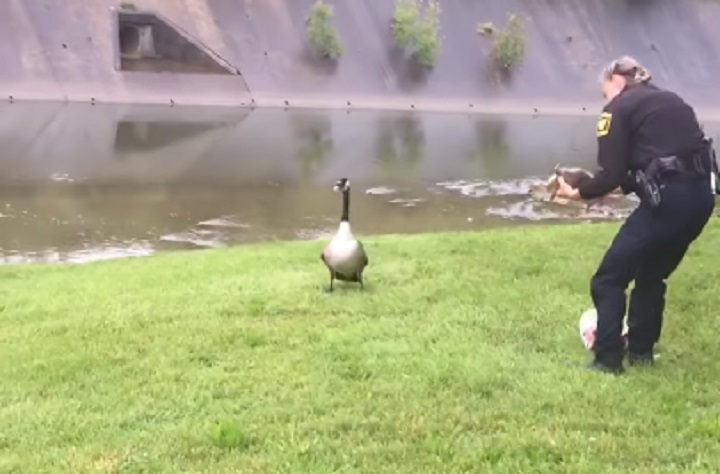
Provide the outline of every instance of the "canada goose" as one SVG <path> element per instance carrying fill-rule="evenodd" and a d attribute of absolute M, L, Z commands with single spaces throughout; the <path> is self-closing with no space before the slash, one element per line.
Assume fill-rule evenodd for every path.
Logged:
<path fill-rule="evenodd" d="M 370 262 L 361 242 L 354 237 L 351 228 L 349 221 L 350 181 L 346 178 L 340 178 L 333 187 L 334 192 L 342 192 L 342 213 L 338 229 L 321 254 L 321 259 L 330 272 L 330 285 L 328 291 L 332 292 L 334 288 L 334 280 L 359 283 L 362 290 L 364 286 L 362 275 L 365 268 Z"/>
<path fill-rule="evenodd" d="M 576 188 L 589 179 L 593 178 L 593 173 L 582 168 L 574 167 L 561 167 L 558 163 L 555 167 L 553 175 L 549 179 L 546 184 L 547 188 L 551 193 L 549 201 L 555 201 L 557 191 L 559 186 L 558 181 L 558 177 L 562 177 L 571 187 Z M 589 201 L 586 205 L 586 209 L 589 209 L 592 205 L 606 202 L 605 195 L 603 197 Z M 609 193 L 610 196 L 622 195 L 622 190 L 618 188 Z"/>
<path fill-rule="evenodd" d="M 554 167 L 554 173 L 548 181 L 548 187 L 551 191 L 551 195 L 550 200 L 555 199 L 558 188 L 559 187 L 557 179 L 561 176 L 571 187 L 576 188 L 589 179 L 593 177 L 593 173 L 581 168 L 577 168 L 561 167 L 559 164 Z"/>

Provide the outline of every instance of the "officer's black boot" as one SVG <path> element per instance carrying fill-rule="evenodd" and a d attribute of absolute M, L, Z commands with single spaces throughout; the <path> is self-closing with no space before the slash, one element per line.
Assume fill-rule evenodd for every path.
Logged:
<path fill-rule="evenodd" d="M 641 338 L 634 333 L 629 341 L 627 355 L 629 366 L 648 366 L 654 364 L 655 352 L 657 344 L 646 344 Z"/>
<path fill-rule="evenodd" d="M 631 366 L 646 366 L 654 364 L 654 354 L 652 349 L 648 352 L 643 352 L 639 353 L 629 352 L 628 355 L 628 361 Z"/>
<path fill-rule="evenodd" d="M 596 371 L 618 375 L 624 373 L 623 359 L 624 355 L 622 351 L 621 353 L 607 354 L 600 357 L 596 355 L 593 361 L 589 364 L 588 368 Z"/>

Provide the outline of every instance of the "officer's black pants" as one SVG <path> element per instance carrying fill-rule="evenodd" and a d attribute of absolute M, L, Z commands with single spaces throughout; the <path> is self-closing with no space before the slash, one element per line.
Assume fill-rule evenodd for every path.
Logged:
<path fill-rule="evenodd" d="M 715 204 L 715 196 L 707 179 L 666 184 L 661 190 L 662 202 L 659 208 L 652 210 L 644 205 L 639 205 L 627 219 L 612 242 L 591 281 L 591 295 L 598 314 L 597 332 L 594 351 L 597 360 L 613 361 L 622 355 L 624 349 L 621 337 L 622 323 L 626 309 L 626 290 L 631 280 L 635 282 L 630 298 L 628 317 L 629 353 L 648 353 L 660 336 L 665 302 L 666 280 L 678 266 L 690 245 L 700 234 L 712 214 Z"/>

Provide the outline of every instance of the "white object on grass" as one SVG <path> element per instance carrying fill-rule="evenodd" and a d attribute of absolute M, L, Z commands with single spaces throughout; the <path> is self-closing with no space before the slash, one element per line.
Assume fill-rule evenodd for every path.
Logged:
<path fill-rule="evenodd" d="M 594 346 L 595 338 L 595 334 L 597 323 L 597 312 L 595 308 L 590 308 L 581 315 L 579 322 L 579 334 L 582 342 L 586 349 L 589 350 Z M 629 329 L 624 319 L 623 324 L 622 337 L 626 338 Z"/>

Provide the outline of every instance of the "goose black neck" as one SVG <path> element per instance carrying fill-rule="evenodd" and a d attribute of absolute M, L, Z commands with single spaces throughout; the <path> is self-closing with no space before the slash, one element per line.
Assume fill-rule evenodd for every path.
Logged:
<path fill-rule="evenodd" d="M 349 189 L 345 189 L 342 193 L 342 210 L 341 221 L 349 221 L 349 210 L 350 194 Z"/>

